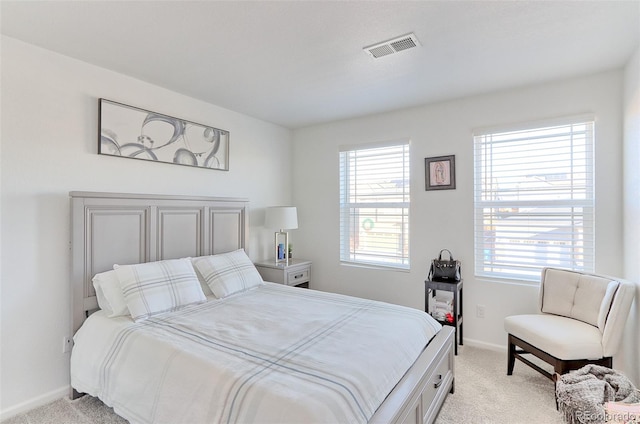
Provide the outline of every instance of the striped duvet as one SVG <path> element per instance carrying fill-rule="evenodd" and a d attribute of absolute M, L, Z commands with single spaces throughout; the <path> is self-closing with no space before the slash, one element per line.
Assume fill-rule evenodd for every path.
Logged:
<path fill-rule="evenodd" d="M 414 309 L 340 295 L 266 283 L 256 288 L 221 300 L 214 299 L 135 324 L 130 317 L 109 318 L 99 312 L 88 318 L 76 335 L 71 360 L 71 383 L 76 390 L 99 397 L 119 414 L 134 423 L 366 423 L 441 326 L 425 313 Z"/>

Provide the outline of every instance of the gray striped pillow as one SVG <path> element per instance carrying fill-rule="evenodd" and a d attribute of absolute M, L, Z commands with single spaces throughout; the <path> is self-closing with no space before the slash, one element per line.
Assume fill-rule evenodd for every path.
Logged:
<path fill-rule="evenodd" d="M 243 291 L 259 285 L 263 284 L 263 280 L 254 265 L 246 254 L 242 248 L 235 251 L 211 256 L 206 256 L 192 259 L 193 264 L 213 293 L 218 298 L 223 298 L 232 294 Z"/>
<path fill-rule="evenodd" d="M 120 266 L 113 266 L 120 282 L 125 300 L 132 317 L 136 321 L 140 321 L 154 315 L 175 310 L 181 307 L 194 303 L 204 302 L 206 299 L 190 260 L 186 259 L 167 260 L 140 264 Z"/>

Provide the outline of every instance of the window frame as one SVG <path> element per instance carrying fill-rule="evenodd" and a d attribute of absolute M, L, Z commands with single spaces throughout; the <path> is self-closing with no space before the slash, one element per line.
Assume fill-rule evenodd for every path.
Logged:
<path fill-rule="evenodd" d="M 411 158 L 410 139 L 400 139 L 388 141 L 339 146 L 339 256 L 340 264 L 350 266 L 410 272 L 410 264 L 411 178 Z M 349 189 L 350 179 L 346 172 L 351 160 L 346 155 L 391 147 L 401 148 L 403 166 L 402 171 L 403 178 L 402 195 L 403 200 L 399 201 L 379 202 L 353 202 L 348 200 L 351 193 Z M 353 225 L 353 220 L 356 215 L 351 212 L 355 208 L 363 208 L 387 210 L 402 209 L 401 220 L 401 232 L 400 239 L 403 253 L 394 256 L 399 263 L 393 263 L 393 260 L 386 261 L 382 260 L 366 260 L 362 259 L 367 253 L 358 253 L 351 246 L 353 230 L 357 228 L 359 232 L 360 224 Z"/>
<path fill-rule="evenodd" d="M 474 163 L 474 274 L 478 279 L 539 282 L 539 270 L 545 266 L 560 266 L 552 262 L 547 264 L 541 263 L 543 257 L 550 256 L 552 249 L 545 248 L 542 255 L 532 254 L 534 261 L 527 274 L 521 271 L 506 272 L 502 271 L 491 271 L 486 268 L 499 268 L 500 264 L 495 259 L 499 250 L 495 246 L 489 250 L 490 261 L 485 260 L 487 254 L 486 227 L 485 216 L 497 217 L 498 213 L 485 214 L 485 209 L 508 210 L 517 210 L 517 217 L 535 217 L 535 211 L 519 213 L 523 206 L 542 209 L 546 207 L 561 210 L 562 206 L 569 211 L 562 216 L 579 216 L 582 222 L 579 226 L 571 224 L 571 234 L 580 233 L 582 237 L 579 249 L 574 243 L 567 250 L 582 249 L 581 254 L 571 253 L 570 260 L 574 265 L 562 267 L 587 272 L 595 272 L 595 163 L 596 123 L 593 115 L 576 116 L 509 126 L 475 130 L 473 135 Z M 578 133 L 572 127 L 585 125 L 584 162 L 579 165 L 584 167 L 585 181 L 584 186 L 574 187 L 573 183 L 575 162 L 571 161 L 571 199 L 523 200 L 514 201 L 484 200 L 482 195 L 490 192 L 497 196 L 499 190 L 487 191 L 483 190 L 483 159 L 480 152 L 480 139 L 494 136 L 541 131 L 548 129 L 571 127 L 571 149 L 575 149 L 576 145 L 574 136 Z M 515 264 L 514 268 L 524 268 L 525 259 L 519 264 Z M 575 198 L 575 194 L 583 191 L 584 199 Z M 579 257 L 583 257 L 582 266 L 575 266 Z M 549 197 L 553 189 L 548 189 L 546 193 Z M 502 255 L 510 258 L 517 255 L 517 250 L 515 255 Z M 580 210 L 581 214 L 576 214 L 574 210 Z M 494 244 L 498 237 L 494 236 Z M 509 268 L 503 264 L 501 268 Z M 521 243 L 526 239 L 520 238 Z M 485 166 L 487 170 L 492 166 Z M 508 223 L 505 228 L 510 228 Z"/>

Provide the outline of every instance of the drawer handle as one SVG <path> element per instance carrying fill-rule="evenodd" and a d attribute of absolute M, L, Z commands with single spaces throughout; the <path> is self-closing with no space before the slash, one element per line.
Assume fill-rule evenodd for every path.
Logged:
<path fill-rule="evenodd" d="M 304 276 L 304 273 L 296 275 L 294 275 L 294 279 L 300 278 Z"/>
<path fill-rule="evenodd" d="M 436 388 L 436 389 L 440 387 L 443 382 L 443 379 L 441 374 L 438 375 L 439 381 L 435 383 L 434 384 L 434 388 Z"/>

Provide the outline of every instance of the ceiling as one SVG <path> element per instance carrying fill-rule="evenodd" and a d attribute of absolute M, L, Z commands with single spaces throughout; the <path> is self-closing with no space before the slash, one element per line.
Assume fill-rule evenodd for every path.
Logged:
<path fill-rule="evenodd" d="M 640 1 L 214 1 L 0 1 L 0 29 L 2 34 L 251 116 L 291 128 L 360 116 L 623 67 L 640 40 Z M 375 59 L 364 53 L 363 48 L 413 31 L 422 46 Z"/>

